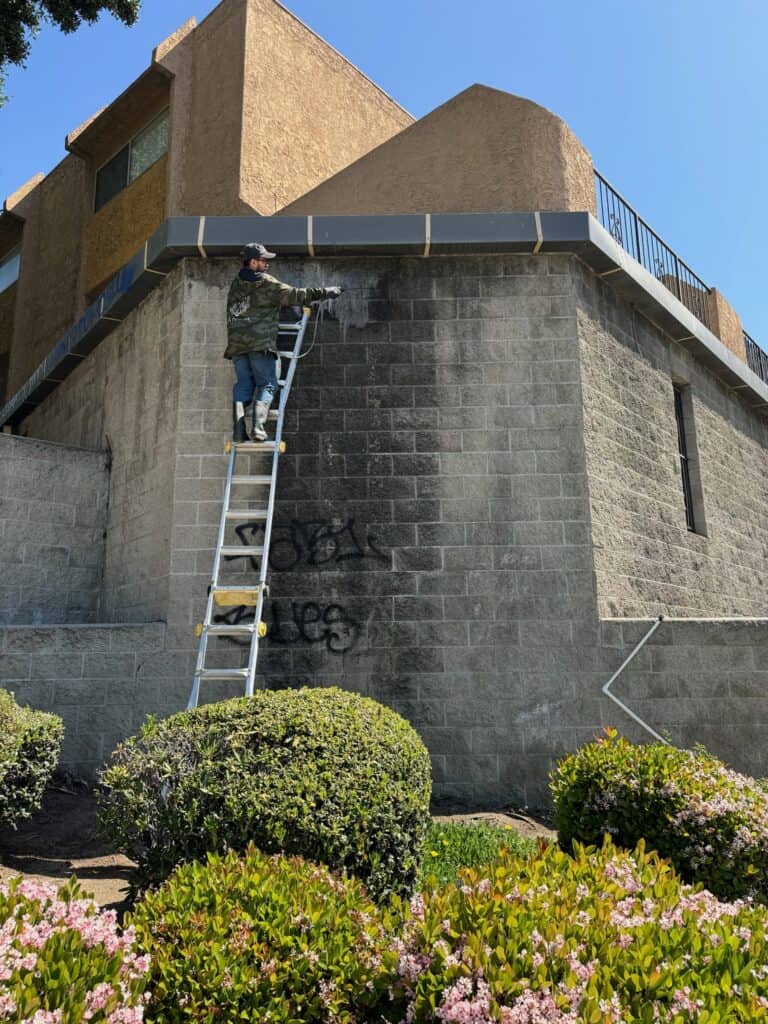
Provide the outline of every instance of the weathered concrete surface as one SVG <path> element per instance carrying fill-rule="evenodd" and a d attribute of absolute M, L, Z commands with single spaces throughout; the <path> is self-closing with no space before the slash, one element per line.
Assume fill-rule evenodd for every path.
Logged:
<path fill-rule="evenodd" d="M 534 102 L 482 85 L 473 85 L 388 141 L 280 211 L 287 214 L 374 214 L 556 210 L 596 211 L 592 161 L 586 149 L 562 120 Z"/>
<path fill-rule="evenodd" d="M 106 453 L 0 434 L 0 624 L 90 622 L 98 617 L 104 559 L 104 535 L 108 478 Z"/>
<path fill-rule="evenodd" d="M 65 730 L 61 756 L 61 767 L 80 777 L 92 778 L 97 768 L 104 763 L 118 742 L 139 729 L 149 700 L 141 691 L 139 676 L 142 662 L 163 646 L 164 628 L 162 622 L 137 625 L 97 625 L 33 627 L 0 627 L 0 676 L 3 688 L 12 691 L 19 703 L 52 711 L 63 719 Z"/>
<path fill-rule="evenodd" d="M 109 451 L 111 460 L 101 615 L 101 621 L 146 621 L 163 617 L 167 607 L 173 474 L 176 455 L 176 433 L 179 411 L 179 361 L 183 272 L 178 268 L 78 369 L 25 421 L 24 430 L 30 435 Z"/>
<path fill-rule="evenodd" d="M 766 597 L 768 536 L 768 426 L 678 344 L 673 344 L 585 269 L 574 278 L 579 304 L 580 358 L 584 400 L 584 426 L 596 572 L 600 614 L 607 617 L 653 616 L 662 613 L 681 616 L 764 616 L 768 610 Z M 697 526 L 702 533 L 688 532 L 685 521 L 672 381 L 689 385 L 692 414 L 687 442 L 693 470 L 700 480 L 704 499 Z"/>
<path fill-rule="evenodd" d="M 709 535 L 694 539 L 712 559 L 742 552 L 748 539 L 739 535 L 740 509 L 762 494 L 753 466 L 765 453 L 753 416 L 647 322 L 636 319 L 632 345 L 625 335 L 632 312 L 570 256 L 462 257 L 279 262 L 276 274 L 301 284 L 343 280 L 347 290 L 301 363 L 286 422 L 287 454 L 282 460 L 271 574 L 270 632 L 260 664 L 260 681 L 270 686 L 338 685 L 369 694 L 402 712 L 421 733 L 432 752 L 436 797 L 446 805 L 541 805 L 547 801 L 547 775 L 555 760 L 612 724 L 641 736 L 600 690 L 649 625 L 600 620 L 614 576 L 608 561 L 612 522 L 600 501 L 611 499 L 619 530 L 633 494 L 636 528 L 685 532 L 682 501 L 668 467 L 670 375 L 692 372 L 699 444 L 721 486 L 702 470 Z M 113 447 L 113 490 L 145 495 L 147 544 L 115 545 L 129 521 L 131 504 L 110 505 L 106 577 L 112 583 L 111 616 L 166 620 L 165 644 L 137 662 L 131 726 L 147 711 L 166 714 L 184 707 L 197 652 L 193 626 L 203 615 L 226 464 L 221 445 L 230 428 L 231 367 L 224 360 L 224 298 L 235 263 L 187 260 L 91 358 L 98 372 L 81 367 L 27 421 L 36 430 L 102 430 L 92 395 L 100 375 L 119 370 L 127 398 L 111 387 Z M 764 622 L 748 628 L 696 621 L 658 632 L 622 682 L 651 724 L 687 746 L 702 738 L 742 769 L 765 774 L 761 687 L 768 682 Z M 176 354 L 157 367 L 167 383 L 164 463 L 148 461 L 151 446 L 132 448 L 133 433 L 149 430 L 161 397 L 150 392 L 147 419 L 138 412 L 139 366 L 149 368 L 165 345 Z M 736 591 L 703 572 L 686 583 L 697 591 L 696 619 L 725 606 Z M 760 567 L 742 563 L 737 588 L 751 616 L 760 616 Z M 676 608 L 663 579 L 638 581 L 655 612 Z M 221 639 L 214 653 L 221 664 L 242 664 L 243 648 Z M 633 470 L 640 452 L 652 452 L 664 472 Z M 668 547 L 667 566 L 685 572 L 682 542 Z M 260 526 L 244 522 L 232 542 L 258 541 Z M 616 418 L 597 414 L 613 393 L 625 402 Z M 728 438 L 750 438 L 750 446 L 717 454 Z M 227 695 L 223 684 L 204 684 L 207 700 Z M 242 580 L 243 560 L 227 564 L 227 579 Z M 114 583 L 119 565 L 131 598 L 124 601 Z M 643 402 L 641 416 L 626 404 L 630 392 Z M 633 484 L 604 492 L 605 479 Z M 613 462 L 603 471 L 598 443 Z M 90 399 L 91 421 L 77 413 Z"/>

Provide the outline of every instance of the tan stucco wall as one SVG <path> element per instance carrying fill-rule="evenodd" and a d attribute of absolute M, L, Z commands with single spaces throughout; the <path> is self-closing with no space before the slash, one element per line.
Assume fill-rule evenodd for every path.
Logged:
<path fill-rule="evenodd" d="M 716 288 L 712 288 L 708 295 L 708 301 L 711 325 L 711 329 L 730 350 L 746 363 L 746 352 L 741 319 L 734 308 Z"/>
<path fill-rule="evenodd" d="M 411 124 L 413 118 L 334 49 L 274 0 L 247 0 L 245 87 L 242 137 L 240 198 L 263 214 L 272 214 Z"/>
<path fill-rule="evenodd" d="M 157 64 L 173 76 L 171 87 L 171 139 L 168 170 L 167 215 L 272 213 L 410 124 L 413 118 L 332 48 L 274 0 L 224 0 L 193 32 L 182 33 L 176 45 L 162 45 L 157 52 Z"/>
<path fill-rule="evenodd" d="M 246 0 L 224 0 L 193 31 L 183 36 L 172 49 L 158 48 L 158 65 L 173 77 L 170 89 L 170 126 L 167 201 L 167 216 L 210 214 L 229 215 L 251 212 L 239 199 L 240 134 L 242 122 Z"/>
<path fill-rule="evenodd" d="M 475 84 L 292 204 L 286 205 L 280 212 L 288 214 L 383 214 L 433 212 L 484 212 L 550 210 L 596 210 L 591 156 L 563 121 L 538 104 L 494 89 Z"/>
<path fill-rule="evenodd" d="M 90 218 L 86 232 L 86 258 L 85 289 L 88 302 L 92 299 L 123 264 L 127 262 L 140 246 L 165 219 L 167 157 L 164 156 Z"/>
<path fill-rule="evenodd" d="M 10 359 L 8 393 L 14 393 L 42 361 L 56 342 L 79 316 L 84 306 L 81 283 L 82 237 L 90 211 L 91 179 L 86 162 L 71 154 L 26 194 L 15 210 L 25 220 L 21 270 L 18 283 L 13 341 Z"/>

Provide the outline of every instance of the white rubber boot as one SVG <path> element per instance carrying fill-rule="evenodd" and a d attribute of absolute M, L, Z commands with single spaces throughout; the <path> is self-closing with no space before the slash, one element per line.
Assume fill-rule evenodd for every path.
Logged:
<path fill-rule="evenodd" d="M 254 440 L 261 441 L 265 441 L 268 437 L 266 429 L 266 425 L 271 402 L 267 401 L 258 401 L 254 403 L 253 412 L 253 423 L 252 436 Z"/>

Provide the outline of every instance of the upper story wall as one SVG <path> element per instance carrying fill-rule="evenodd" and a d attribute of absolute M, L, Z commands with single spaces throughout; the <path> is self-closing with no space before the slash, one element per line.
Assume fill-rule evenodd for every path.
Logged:
<path fill-rule="evenodd" d="M 77 157 L 68 156 L 43 178 L 34 180 L 29 191 L 20 190 L 22 198 L 9 197 L 5 207 L 24 221 L 20 275 L 16 288 L 13 333 L 9 362 L 7 393 L 11 394 L 20 387 L 83 310 L 82 268 L 83 238 L 90 212 L 91 177 L 86 163 Z"/>
<path fill-rule="evenodd" d="M 765 616 L 767 608 L 768 552 L 768 421 L 752 410 L 685 349 L 685 343 L 676 344 L 584 268 L 576 276 L 586 450 L 600 614 L 613 617 L 680 616 Z M 692 489 L 693 532 L 687 528 L 673 387 L 681 387 L 683 421 Z"/>
<path fill-rule="evenodd" d="M 374 214 L 563 210 L 596 211 L 592 163 L 589 153 L 564 122 L 548 110 L 528 100 L 480 85 L 475 84 L 281 211 L 287 214 Z"/>
<path fill-rule="evenodd" d="M 264 215 L 272 214 L 414 122 L 412 117 L 361 72 L 275 0 L 247 0 L 245 78 L 243 113 L 240 192 L 242 200 Z"/>
<path fill-rule="evenodd" d="M 271 213 L 412 121 L 407 113 L 274 0 L 223 0 L 198 27 L 193 18 L 155 49 L 151 65 L 108 106 L 67 137 L 68 155 L 53 171 L 6 201 L 6 208 L 24 223 L 22 271 L 14 296 L 0 297 L 0 379 L 4 349 L 9 352 L 7 395 L 16 392 L 87 305 L 168 216 Z M 94 204 L 96 174 L 163 111 L 168 110 L 168 151 L 96 211 Z M 339 117 L 328 116 L 333 108 L 343 111 Z"/>

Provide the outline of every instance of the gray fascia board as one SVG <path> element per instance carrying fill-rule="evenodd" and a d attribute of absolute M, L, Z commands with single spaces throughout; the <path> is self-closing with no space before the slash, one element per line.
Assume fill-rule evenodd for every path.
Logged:
<path fill-rule="evenodd" d="M 364 256 L 369 255 L 423 255 L 426 244 L 426 217 L 421 215 L 355 216 L 337 216 L 324 215 L 313 217 L 312 232 L 314 255 Z"/>
<path fill-rule="evenodd" d="M 306 255 L 308 251 L 308 225 L 306 216 L 264 217 L 257 216 L 227 217 L 206 217 L 203 228 L 202 245 L 207 257 L 239 257 L 244 244 L 250 241 L 260 242 L 269 249 L 277 249 L 281 255 Z"/>
<path fill-rule="evenodd" d="M 533 253 L 538 240 L 535 215 L 531 213 L 460 214 L 432 214 L 430 218 L 430 255 L 448 255 L 456 253 Z"/>
<path fill-rule="evenodd" d="M 662 330 L 711 369 L 729 387 L 737 389 L 744 402 L 762 413 L 768 412 L 768 386 L 699 321 L 662 283 L 623 250 L 590 212 L 544 212 L 529 213 L 401 215 L 390 216 L 242 217 L 171 217 L 161 225 L 60 340 L 15 395 L 0 410 L 0 424 L 17 424 L 44 399 L 164 278 L 182 258 L 192 256 L 237 256 L 244 244 L 255 239 L 287 256 L 437 255 L 455 253 L 572 252 Z"/>

